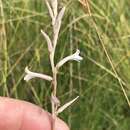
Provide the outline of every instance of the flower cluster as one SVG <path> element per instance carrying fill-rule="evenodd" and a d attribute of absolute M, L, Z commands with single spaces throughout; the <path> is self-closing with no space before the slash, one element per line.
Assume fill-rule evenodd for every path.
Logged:
<path fill-rule="evenodd" d="M 27 66 L 25 69 L 26 74 L 24 78 L 24 80 L 28 81 L 34 78 L 40 78 L 48 81 L 52 81 L 54 79 L 52 77 L 45 74 L 38 73 L 34 72 L 31 72 L 28 68 Z M 74 60 L 79 62 L 83 59 L 80 55 L 79 56 L 80 52 L 78 49 L 75 53 L 62 59 L 62 60 L 57 63 L 56 68 L 58 69 L 62 66 L 67 62 L 71 60 Z"/>
<path fill-rule="evenodd" d="M 75 101 L 77 100 L 79 96 L 78 96 L 72 100 L 66 103 L 62 106 L 60 106 L 60 100 L 58 99 L 56 94 L 57 90 L 57 75 L 60 67 L 62 67 L 66 62 L 74 60 L 75 61 L 79 62 L 83 59 L 80 55 L 80 51 L 77 49 L 75 53 L 64 58 L 55 65 L 54 63 L 54 59 L 56 47 L 58 38 L 61 25 L 63 16 L 64 16 L 65 11 L 66 7 L 63 7 L 58 13 L 58 1 L 56 0 L 45 0 L 45 2 L 47 6 L 50 16 L 52 20 L 53 33 L 52 40 L 47 33 L 42 30 L 41 31 L 41 32 L 47 43 L 49 54 L 51 64 L 52 72 L 52 76 L 46 75 L 48 74 L 44 74 L 33 72 L 31 72 L 26 66 L 25 70 L 26 74 L 24 78 L 25 81 L 28 81 L 34 78 L 40 78 L 51 82 L 53 86 L 52 94 L 51 94 L 52 112 L 53 120 L 54 118 L 54 121 L 56 116 L 69 106 Z M 54 126 L 55 121 L 53 123 L 53 130 L 55 130 Z"/>

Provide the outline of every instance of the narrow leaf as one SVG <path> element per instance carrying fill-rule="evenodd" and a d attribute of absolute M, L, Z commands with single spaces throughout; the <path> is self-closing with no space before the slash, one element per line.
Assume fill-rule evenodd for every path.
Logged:
<path fill-rule="evenodd" d="M 54 38 L 53 42 L 54 46 L 56 46 L 58 38 L 59 33 L 61 26 L 61 22 L 64 15 L 65 9 L 65 7 L 63 7 L 56 18 L 54 26 L 53 30 L 54 28 Z"/>
<path fill-rule="evenodd" d="M 47 6 L 49 13 L 53 21 L 54 17 L 53 11 L 48 1 L 46 0 L 45 1 L 45 2 Z"/>
<path fill-rule="evenodd" d="M 58 114 L 62 112 L 73 103 L 80 97 L 78 96 L 72 100 L 68 102 L 64 105 L 58 109 L 56 113 Z"/>
<path fill-rule="evenodd" d="M 57 21 L 61 21 L 64 15 L 66 7 L 63 7 L 60 11 L 57 18 Z"/>
<path fill-rule="evenodd" d="M 51 3 L 53 10 L 55 18 L 57 16 L 57 12 L 58 4 L 57 0 L 51 0 Z"/>
<path fill-rule="evenodd" d="M 41 31 L 41 32 L 46 40 L 47 42 L 49 52 L 51 52 L 53 48 L 52 45 L 52 43 L 48 35 L 42 30 Z"/>

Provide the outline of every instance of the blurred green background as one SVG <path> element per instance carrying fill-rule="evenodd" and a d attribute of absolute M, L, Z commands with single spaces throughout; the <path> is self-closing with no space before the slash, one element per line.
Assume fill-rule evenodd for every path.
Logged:
<path fill-rule="evenodd" d="M 128 98 L 130 99 L 130 23 L 130 0 L 91 0 L 89 6 L 91 9 L 91 16 L 89 15 L 88 6 L 83 5 L 77 0 L 60 0 L 59 5 L 60 9 L 65 4 L 67 7 L 63 21 L 58 42 L 55 59 L 55 63 L 66 56 L 73 53 L 78 47 L 81 51 L 81 54 L 85 59 L 79 63 L 73 62 L 65 64 L 60 71 L 58 78 L 58 96 L 61 100 L 62 104 L 69 101 L 78 95 L 81 97 L 75 103 L 63 112 L 60 116 L 63 119 L 68 123 L 72 130 L 130 130 L 130 108 L 122 90 L 123 87 Z M 25 76 L 24 69 L 27 65 L 32 70 L 38 72 L 43 72 L 51 75 L 51 70 L 46 42 L 40 32 L 41 28 L 51 35 L 52 33 L 51 22 L 44 0 L 0 0 L 0 95 L 28 101 L 38 105 L 51 112 L 50 95 L 51 91 L 50 84 L 45 81 L 34 79 L 27 83 L 23 80 L 24 74 Z"/>

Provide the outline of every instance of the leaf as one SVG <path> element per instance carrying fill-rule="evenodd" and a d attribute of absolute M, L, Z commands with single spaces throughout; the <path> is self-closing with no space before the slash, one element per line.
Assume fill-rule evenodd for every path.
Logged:
<path fill-rule="evenodd" d="M 77 97 L 70 101 L 65 104 L 58 109 L 56 113 L 58 114 L 62 112 L 73 103 L 80 97 L 78 95 Z"/>

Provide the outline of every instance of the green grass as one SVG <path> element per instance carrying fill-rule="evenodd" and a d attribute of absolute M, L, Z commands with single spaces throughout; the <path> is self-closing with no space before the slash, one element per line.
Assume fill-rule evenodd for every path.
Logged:
<path fill-rule="evenodd" d="M 56 54 L 55 61 L 58 61 L 64 57 L 75 51 L 76 48 L 79 48 L 84 59 L 81 63 L 68 63 L 62 68 L 58 77 L 58 96 L 61 100 L 64 103 L 79 95 L 80 99 L 59 116 L 63 119 L 72 127 L 71 130 L 130 130 L 130 110 L 122 89 L 122 83 L 129 100 L 130 98 L 130 24 L 130 15 L 129 10 L 130 4 L 130 0 L 91 0 L 90 5 L 93 17 L 95 21 L 95 27 L 90 16 L 86 14 L 81 5 L 77 0 L 64 0 L 62 4 L 67 5 L 67 8 L 60 33 Z M 7 96 L 32 102 L 50 111 L 50 93 L 51 91 L 50 84 L 41 80 L 33 80 L 27 84 L 23 79 L 24 75 L 24 68 L 28 65 L 33 70 L 39 72 L 43 72 L 51 74 L 51 68 L 50 66 L 46 42 L 39 31 L 43 29 L 51 34 L 51 27 L 50 20 L 45 3 L 41 0 L 1 0 L 0 11 L 0 54 L 0 96 Z M 107 51 L 104 51 L 103 45 Z M 114 66 L 114 71 L 112 67 L 112 66 Z"/>

